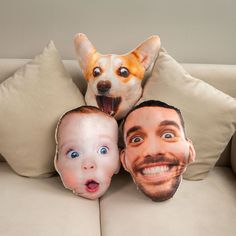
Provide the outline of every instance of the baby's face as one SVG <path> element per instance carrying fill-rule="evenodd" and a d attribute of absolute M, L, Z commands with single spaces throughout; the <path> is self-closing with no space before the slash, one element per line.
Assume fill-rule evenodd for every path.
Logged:
<path fill-rule="evenodd" d="M 75 194 L 90 199 L 95 199 L 103 195 L 110 185 L 111 178 L 115 172 L 118 172 L 120 164 L 119 161 L 119 153 L 117 144 L 118 128 L 116 121 L 101 114 L 79 114 L 73 113 L 64 117 L 59 127 L 58 134 L 58 155 L 56 160 L 55 158 L 55 166 L 60 175 L 65 187 L 72 190 Z"/>

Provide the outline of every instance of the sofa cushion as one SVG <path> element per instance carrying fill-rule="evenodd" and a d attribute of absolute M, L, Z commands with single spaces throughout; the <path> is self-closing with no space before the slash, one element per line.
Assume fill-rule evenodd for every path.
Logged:
<path fill-rule="evenodd" d="M 17 173 L 21 175 L 37 177 L 40 176 L 46 176 L 54 172 L 54 164 L 53 164 L 55 149 L 55 144 L 54 135 L 57 122 L 60 116 L 66 111 L 79 106 L 84 105 L 84 100 L 82 95 L 66 71 L 57 50 L 52 41 L 44 50 L 41 54 L 15 72 L 15 74 L 0 84 L 0 153 Z"/>
<path fill-rule="evenodd" d="M 236 65 L 223 65 L 215 64 L 217 65 L 211 64 L 197 64 L 183 63 L 185 64 L 181 64 L 186 71 L 192 76 L 196 78 L 198 78 L 204 81 L 232 97 L 236 98 L 236 85 L 235 87 L 236 79 Z"/>
<path fill-rule="evenodd" d="M 9 59 L 4 58 L 0 58 L 0 83 L 7 79 L 9 77 L 16 72 L 16 70 L 23 66 L 30 61 L 29 59 L 25 59 L 7 58 Z M 74 60 L 63 60 L 63 63 L 70 76 L 74 82 L 78 87 L 83 95 L 84 93 L 85 95 L 87 84 L 87 83 L 83 76 L 81 71 L 79 67 L 78 61 Z"/>
<path fill-rule="evenodd" d="M 236 65 L 224 65 L 202 64 L 183 64 L 183 66 L 191 75 L 204 81 L 208 83 L 232 97 L 236 98 Z M 231 164 L 236 174 L 236 132 L 233 136 L 232 140 L 229 144 L 226 149 L 221 155 L 221 157 L 217 164 L 220 165 L 230 165 L 230 151 L 231 153 Z"/>
<path fill-rule="evenodd" d="M 61 183 L 60 178 L 57 176 L 50 178 L 33 179 L 20 176 L 11 171 L 7 163 L 0 163 L 0 184 L 1 188 L 0 215 L 0 235 L 5 235 L 9 236 L 22 235 L 26 236 L 30 235 L 60 235 L 73 236 L 77 235 L 96 236 L 100 235 L 99 203 L 96 201 L 87 200 L 74 195 L 70 191 L 65 189 Z"/>
<path fill-rule="evenodd" d="M 235 203 L 236 195 L 236 179 L 230 168 L 224 167 L 216 167 L 210 173 L 207 178 L 201 181 L 195 181 L 183 180 L 178 190 L 172 199 L 162 202 L 154 202 L 138 191 L 130 176 L 124 174 L 114 177 L 112 186 L 102 198 L 100 202 L 101 214 L 101 223 L 102 231 L 104 236 L 127 236 L 131 235 L 140 236 L 147 235 L 170 236 L 176 235 L 189 236 L 187 235 L 196 236 L 202 235 L 213 236 L 221 236 L 223 235 L 232 236 L 236 235 L 235 219 L 236 211 Z"/>
<path fill-rule="evenodd" d="M 146 100 L 154 99 L 163 101 L 180 109 L 184 118 L 188 137 L 192 140 L 197 154 L 195 162 L 189 165 L 184 175 L 185 178 L 195 180 L 205 178 L 210 170 L 212 169 L 234 133 L 236 128 L 236 100 L 230 96 L 224 93 L 203 81 L 193 77 L 184 70 L 182 66 L 178 63 L 163 49 L 160 52 L 153 70 L 151 78 L 148 80 L 144 88 L 143 96 L 139 103 Z"/>

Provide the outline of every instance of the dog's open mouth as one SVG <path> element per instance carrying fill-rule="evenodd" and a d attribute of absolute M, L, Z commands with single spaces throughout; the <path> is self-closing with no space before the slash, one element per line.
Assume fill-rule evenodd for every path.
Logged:
<path fill-rule="evenodd" d="M 121 102 L 121 97 L 111 97 L 99 95 L 97 95 L 96 98 L 97 103 L 99 108 L 103 111 L 113 116 L 117 113 L 119 106 Z"/>

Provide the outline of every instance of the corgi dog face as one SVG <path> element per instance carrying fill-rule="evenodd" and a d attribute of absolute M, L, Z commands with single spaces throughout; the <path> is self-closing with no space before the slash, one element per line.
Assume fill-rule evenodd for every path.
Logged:
<path fill-rule="evenodd" d="M 80 66 L 88 84 L 85 99 L 87 105 L 96 106 L 101 110 L 115 117 L 117 120 L 123 118 L 139 99 L 142 94 L 142 88 L 141 84 L 144 77 L 144 73 L 153 62 L 160 48 L 160 38 L 157 36 L 150 37 L 129 53 L 122 55 L 109 54 L 105 55 L 99 53 L 85 35 L 80 33 L 75 36 L 74 41 L 77 56 Z"/>

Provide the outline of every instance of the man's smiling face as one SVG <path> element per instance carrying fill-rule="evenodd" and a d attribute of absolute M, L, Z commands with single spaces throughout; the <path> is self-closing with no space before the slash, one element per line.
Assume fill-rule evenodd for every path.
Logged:
<path fill-rule="evenodd" d="M 192 143 L 185 136 L 184 130 L 181 123 L 179 115 L 175 110 L 161 107 L 154 106 L 152 107 L 142 107 L 130 113 L 126 119 L 123 132 L 125 144 L 125 148 L 121 153 L 121 160 L 124 167 L 132 176 L 134 181 L 142 192 L 155 201 L 161 201 L 166 200 L 172 197 L 176 191 L 180 183 L 182 175 L 186 168 L 186 165 L 194 159 L 195 153 Z"/>

